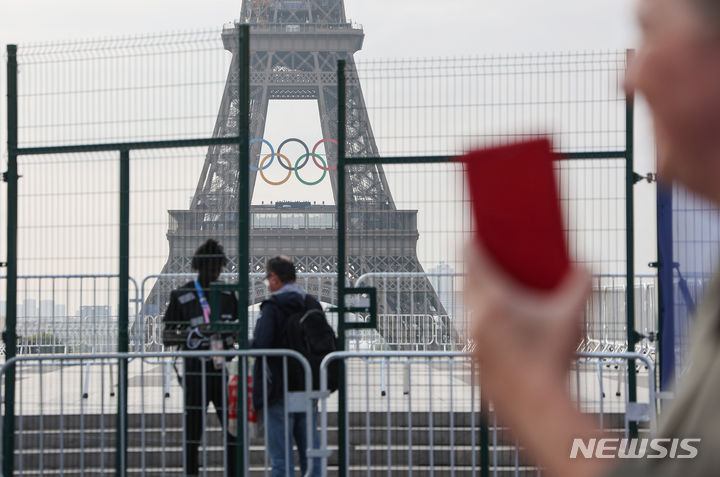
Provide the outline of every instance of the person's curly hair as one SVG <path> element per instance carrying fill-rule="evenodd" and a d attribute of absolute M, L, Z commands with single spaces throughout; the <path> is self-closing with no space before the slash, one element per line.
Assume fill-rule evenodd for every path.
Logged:
<path fill-rule="evenodd" d="M 191 268 L 196 271 L 221 268 L 227 265 L 228 261 L 223 248 L 215 239 L 207 239 L 196 251 L 191 261 Z"/>

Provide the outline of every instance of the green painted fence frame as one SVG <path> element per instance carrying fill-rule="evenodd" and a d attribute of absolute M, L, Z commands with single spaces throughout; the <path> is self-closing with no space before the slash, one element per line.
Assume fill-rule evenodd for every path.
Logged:
<path fill-rule="evenodd" d="M 249 179 L 249 126 L 250 30 L 248 25 L 237 25 L 236 30 L 239 39 L 240 117 L 238 136 L 145 142 L 18 148 L 17 45 L 7 45 L 8 110 L 8 169 L 2 177 L 8 183 L 7 264 L 7 329 L 3 334 L 7 360 L 16 355 L 17 271 L 17 221 L 18 185 L 17 160 L 19 156 L 111 151 L 118 152 L 120 172 L 120 210 L 119 265 L 120 279 L 118 352 L 128 351 L 128 307 L 129 249 L 130 153 L 136 150 L 179 148 L 218 145 L 238 145 L 239 190 L 246 190 Z M 345 349 L 345 331 L 359 327 L 374 328 L 376 317 L 375 289 L 354 289 L 346 286 L 344 278 L 346 269 L 346 218 L 344 213 L 346 206 L 346 165 L 351 164 L 419 164 L 452 162 L 453 158 L 443 156 L 346 158 L 346 91 L 345 60 L 338 61 L 338 201 L 337 205 L 338 245 L 338 330 L 341 351 Z M 567 159 L 624 159 L 626 166 L 626 186 L 627 336 L 630 351 L 634 350 L 639 336 L 634 328 L 634 264 L 633 187 L 640 177 L 633 170 L 634 150 L 633 145 L 634 97 L 629 95 L 626 102 L 626 149 L 621 151 L 575 153 L 566 155 Z M 249 264 L 250 216 L 250 196 L 240 193 L 238 199 L 238 265 Z M 345 417 L 347 395 L 344 383 L 344 367 L 339 366 L 340 380 L 338 413 L 339 475 L 347 476 L 347 424 Z M 241 350 L 248 346 L 248 296 L 249 276 L 240 272 L 238 282 L 229 287 L 239 292 L 238 328 Z M 5 378 L 5 413 L 3 423 L 5 436 L 14 435 L 15 417 L 15 372 L 11 368 Z M 481 475 L 489 476 L 489 434 L 487 420 L 487 402 L 481 398 Z M 118 424 L 127 423 L 126 406 L 122 405 L 127 398 L 127 368 L 121 365 L 118 369 Z M 123 425 L 118 427 L 116 476 L 126 476 L 127 443 Z M 14 439 L 6 439 L 3 443 L 3 477 L 12 477 L 14 468 Z M 370 306 L 356 309 L 345 306 L 345 296 L 365 293 L 370 296 Z M 366 311 L 372 319 L 366 323 L 345 323 L 345 312 Z M 629 402 L 636 402 L 636 383 L 634 360 L 629 360 Z M 245 473 L 245 451 L 238 454 L 238 476 Z M 244 450 L 246 435 L 238 435 L 238 448 Z M 238 414 L 245 421 L 247 407 L 239 405 Z M 637 435 L 637 423 L 631 423 L 631 435 Z M 215 294 L 225 287 L 213 286 Z M 244 394 L 239 403 L 246 402 Z"/>

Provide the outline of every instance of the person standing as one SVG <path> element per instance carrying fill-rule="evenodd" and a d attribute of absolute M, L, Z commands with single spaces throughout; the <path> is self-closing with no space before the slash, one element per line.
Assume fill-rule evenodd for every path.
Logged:
<path fill-rule="evenodd" d="M 557 477 L 629 477 L 720 476 L 720 453 L 716 450 L 720 436 L 720 273 L 709 286 L 704 304 L 697 310 L 690 350 L 690 368 L 680 379 L 675 399 L 663 416 L 657 437 L 669 442 L 678 439 L 698 440 L 693 458 L 639 458 L 617 462 L 610 459 L 588 458 L 570 459 L 573 439 L 600 439 L 593 423 L 576 408 L 566 387 L 567 372 L 580 336 L 580 315 L 590 290 L 590 278 L 586 272 L 574 269 L 554 293 L 538 293 L 527 290 L 507 276 L 479 245 L 468 246 L 466 262 L 466 302 L 473 311 L 475 355 L 481 369 L 480 385 L 494 403 L 496 412 L 521 440 L 528 453 L 543 466 L 547 475 Z M 628 68 L 625 81 L 627 91 L 639 91 L 645 98 L 652 113 L 658 150 L 658 177 L 665 182 L 676 182 L 720 207 L 720 0 L 640 0 L 638 16 L 642 34 L 640 45 Z"/>
<path fill-rule="evenodd" d="M 235 337 L 230 333 L 209 335 L 210 316 L 209 295 L 210 284 L 217 281 L 228 261 L 220 244 L 213 239 L 209 239 L 196 250 L 191 262 L 192 269 L 198 272 L 197 278 L 172 291 L 169 304 L 163 319 L 164 326 L 163 341 L 166 346 L 173 346 L 186 351 L 206 351 L 210 349 L 234 349 Z M 207 411 L 207 405 L 212 402 L 221 425 L 226 434 L 227 446 L 225 467 L 230 475 L 235 475 L 236 458 L 235 439 L 226 429 L 228 392 L 224 358 L 201 358 L 185 357 L 184 362 L 184 373 L 180 379 L 184 394 L 185 458 L 185 475 L 190 476 L 199 475 L 198 451 L 203 432 L 203 417 Z M 238 314 L 238 300 L 233 292 L 221 292 L 221 316 L 222 321 L 236 321 Z"/>
<path fill-rule="evenodd" d="M 262 366 L 263 358 L 257 358 L 253 368 L 253 406 L 260 416 L 267 415 L 267 446 L 271 459 L 272 477 L 290 476 L 294 474 L 293 439 L 297 447 L 302 475 L 306 473 L 308 465 L 307 456 L 306 412 L 293 412 L 285 407 L 285 396 L 284 391 L 291 378 L 283 374 L 283 358 L 267 358 L 267 366 Z M 297 284 L 295 265 L 288 256 L 275 256 L 268 260 L 266 266 L 266 281 L 272 297 L 261 304 L 261 314 L 257 322 L 251 347 L 255 349 L 275 349 L 288 347 L 285 337 L 286 323 L 291 315 L 314 309 L 322 311 L 320 303 Z M 313 447 L 318 447 L 316 403 L 313 403 L 312 421 L 311 426 L 313 430 Z M 320 458 L 313 461 L 312 477 L 320 476 L 321 472 Z M 267 396 L 264 396 L 264 388 L 267 388 Z"/>

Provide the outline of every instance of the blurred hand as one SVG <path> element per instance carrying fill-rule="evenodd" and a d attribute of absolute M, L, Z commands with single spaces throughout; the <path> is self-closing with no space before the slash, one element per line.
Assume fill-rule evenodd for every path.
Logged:
<path fill-rule="evenodd" d="M 568 460 L 572 439 L 593 436 L 595 432 L 591 423 L 576 410 L 568 390 L 566 378 L 570 364 L 581 338 L 581 314 L 590 291 L 591 276 L 581 269 L 572 269 L 555 291 L 546 292 L 529 289 L 519 284 L 501 270 L 479 245 L 472 243 L 466 249 L 465 305 L 472 311 L 472 337 L 475 343 L 474 356 L 479 366 L 479 379 L 482 391 L 490 400 L 503 423 L 509 426 L 527 448 L 532 457 L 546 467 L 548 475 L 599 476 L 608 464 L 593 460 Z"/>
<path fill-rule="evenodd" d="M 591 276 L 582 269 L 572 269 L 555 291 L 547 292 L 538 291 L 527 288 L 516 282 L 499 268 L 481 247 L 473 243 L 466 248 L 466 260 L 465 303 L 472 311 L 473 320 L 472 337 L 476 343 L 475 354 L 483 366 L 484 379 L 491 380 L 499 373 L 498 391 L 508 384 L 525 387 L 532 386 L 564 385 L 564 379 L 570 363 L 581 337 L 581 314 L 590 290 Z"/>

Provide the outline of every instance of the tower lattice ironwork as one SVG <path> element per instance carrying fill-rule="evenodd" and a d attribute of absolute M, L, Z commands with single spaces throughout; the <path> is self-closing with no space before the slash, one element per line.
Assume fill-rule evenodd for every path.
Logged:
<path fill-rule="evenodd" d="M 337 60 L 344 59 L 347 65 L 347 153 L 349 157 L 378 157 L 379 153 L 372 131 L 353 57 L 362 47 L 364 35 L 363 29 L 348 22 L 343 0 L 243 0 L 239 23 L 223 31 L 224 47 L 234 54 L 213 133 L 214 137 L 238 136 L 238 24 L 251 25 L 250 138 L 263 138 L 270 100 L 317 100 L 323 138 L 337 138 Z M 396 209 L 382 165 L 348 167 L 346 182 L 348 213 L 347 224 L 348 284 L 368 272 L 423 272 L 417 256 L 417 211 Z M 190 272 L 190 258 L 199 243 L 211 236 L 221 240 L 231 258 L 230 270 L 240 272 L 234 259 L 238 241 L 236 219 L 238 193 L 247 193 L 252 197 L 257 171 L 251 170 L 248 191 L 238 190 L 237 145 L 209 146 L 199 181 L 189 210 L 170 211 L 169 257 L 162 273 Z M 251 206 L 250 272 L 263 272 L 266 258 L 279 253 L 294 257 L 299 272 L 335 272 L 337 260 L 337 240 L 333 206 L 313 206 L 308 203 L 293 203 L 282 206 Z M 380 297 L 378 313 L 445 315 L 444 309 L 428 279 L 393 281 L 393 288 Z M 286 229 L 255 220 L 257 214 L 280 217 L 275 224 L 281 224 L 283 214 L 314 216 L 329 214 L 334 216 L 322 226 L 309 225 Z M 159 279 L 145 304 L 156 303 L 157 313 L 162 313 L 172 284 L 169 280 Z M 334 285 L 325 283 L 309 290 L 325 302 L 335 304 L 337 297 Z M 257 169 L 262 145 L 258 141 L 250 147 L 250 163 Z M 326 142 L 326 155 L 329 168 L 337 165 L 337 148 Z M 266 291 L 259 280 L 250 296 L 263 297 Z M 337 197 L 337 175 L 330 174 L 333 194 Z M 392 343 L 392 331 L 380 329 L 381 333 Z"/>

